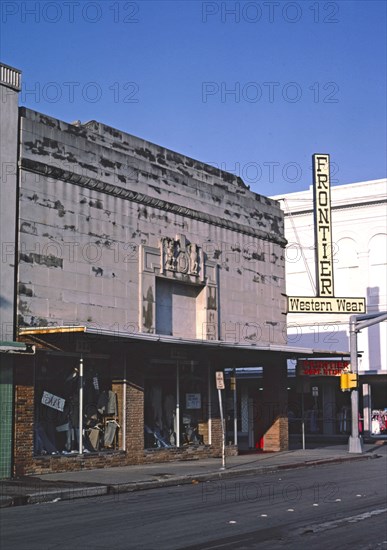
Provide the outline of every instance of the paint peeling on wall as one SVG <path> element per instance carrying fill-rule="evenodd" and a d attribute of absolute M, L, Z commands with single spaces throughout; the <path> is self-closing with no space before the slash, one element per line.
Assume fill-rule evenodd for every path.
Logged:
<path fill-rule="evenodd" d="M 94 121 L 70 125 L 23 108 L 21 112 L 22 122 L 20 212 L 20 246 L 19 269 L 24 284 L 18 291 L 24 302 L 19 309 L 20 322 L 71 323 L 90 320 L 102 327 L 142 322 L 143 330 L 150 332 L 155 328 L 155 297 L 149 282 L 139 284 L 141 244 L 157 248 L 161 237 L 176 238 L 176 234 L 184 234 L 188 241 L 202 247 L 206 262 L 213 262 L 215 275 L 204 270 L 203 286 L 212 276 L 211 289 L 201 307 L 208 310 L 207 321 L 212 317 L 216 323 L 229 317 L 237 319 L 243 303 L 252 305 L 251 309 L 270 311 L 271 321 L 281 320 L 283 312 L 273 308 L 273 299 L 280 303 L 281 293 L 285 292 L 283 249 L 286 243 L 283 233 L 283 216 L 277 202 L 251 192 L 241 179 L 236 176 Z M 159 276 L 157 262 L 152 262 L 153 277 Z M 180 284 L 192 284 L 189 276 L 180 278 Z"/>
<path fill-rule="evenodd" d="M 36 253 L 31 253 L 27 254 L 23 253 L 19 253 L 19 261 L 31 264 L 43 265 L 50 268 L 63 268 L 63 259 L 56 257 L 52 255 L 43 255 Z"/>

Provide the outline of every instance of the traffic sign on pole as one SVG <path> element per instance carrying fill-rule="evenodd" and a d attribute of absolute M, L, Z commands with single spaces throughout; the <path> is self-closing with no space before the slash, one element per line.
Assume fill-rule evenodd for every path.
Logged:
<path fill-rule="evenodd" d="M 216 386 L 218 390 L 224 390 L 225 388 L 224 377 L 224 373 L 221 371 L 217 371 L 216 374 Z"/>

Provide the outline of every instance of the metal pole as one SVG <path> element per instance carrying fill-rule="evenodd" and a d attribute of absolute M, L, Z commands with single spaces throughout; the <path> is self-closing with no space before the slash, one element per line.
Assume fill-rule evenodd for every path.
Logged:
<path fill-rule="evenodd" d="M 122 409 L 123 413 L 122 420 L 122 450 L 126 451 L 126 417 L 127 407 L 126 403 L 127 391 L 127 357 L 125 354 L 124 361 L 124 370 L 123 391 L 123 395 L 122 399 L 123 399 Z"/>
<path fill-rule="evenodd" d="M 176 446 L 180 448 L 180 387 L 179 364 L 177 360 L 176 371 Z"/>
<path fill-rule="evenodd" d="M 359 434 L 359 399 L 358 388 L 356 388 L 351 391 L 351 420 L 352 424 L 351 435 L 349 438 L 349 453 L 363 453 L 363 445 L 362 438 Z M 357 340 L 356 320 L 351 316 L 349 325 L 350 347 L 350 353 L 351 371 L 358 376 Z"/>
<path fill-rule="evenodd" d="M 304 385 L 302 385 L 302 426 L 301 424 L 302 430 L 302 449 L 305 450 L 305 424 L 304 405 Z"/>
<path fill-rule="evenodd" d="M 385 311 L 361 315 L 354 315 L 350 317 L 349 329 L 350 335 L 350 356 L 352 372 L 358 376 L 357 345 L 357 332 L 359 332 L 363 329 L 387 320 L 387 312 Z M 359 423 L 359 401 L 358 388 L 357 388 L 351 392 L 352 424 L 352 431 L 349 440 L 349 453 L 363 453 L 363 443 L 362 438 L 359 434 L 358 421 Z"/>
<path fill-rule="evenodd" d="M 79 363 L 79 454 L 83 454 L 83 358 L 81 355 Z"/>
<path fill-rule="evenodd" d="M 223 411 L 222 398 L 221 391 L 223 390 L 218 389 L 219 404 L 220 410 L 221 423 L 222 431 L 222 463 L 221 470 L 225 470 L 226 467 L 225 462 L 225 433 L 224 420 Z"/>
<path fill-rule="evenodd" d="M 208 390 L 207 388 L 208 396 L 208 445 L 212 445 L 212 400 L 211 381 L 211 377 L 212 371 L 211 373 L 210 363 L 208 363 Z"/>
<path fill-rule="evenodd" d="M 236 446 L 238 445 L 237 424 L 237 398 L 236 377 L 236 372 L 235 368 L 233 374 L 234 380 L 233 399 L 234 419 L 234 445 Z"/>

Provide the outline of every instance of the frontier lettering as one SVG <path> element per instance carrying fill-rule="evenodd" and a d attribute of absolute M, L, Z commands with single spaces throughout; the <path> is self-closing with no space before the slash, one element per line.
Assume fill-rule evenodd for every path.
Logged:
<path fill-rule="evenodd" d="M 314 203 L 315 225 L 316 257 L 316 276 L 318 296 L 334 296 L 333 275 L 332 241 L 331 222 L 330 180 L 329 155 L 317 154 L 313 156 L 314 166 Z"/>

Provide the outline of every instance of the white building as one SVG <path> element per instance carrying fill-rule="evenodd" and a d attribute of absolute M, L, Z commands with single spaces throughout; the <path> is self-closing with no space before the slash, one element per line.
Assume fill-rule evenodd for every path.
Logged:
<path fill-rule="evenodd" d="M 332 229 L 332 250 L 334 265 L 334 293 L 336 297 L 366 297 L 367 314 L 387 310 L 387 284 L 386 253 L 387 215 L 386 203 L 387 179 L 382 179 L 331 187 Z M 288 241 L 286 252 L 286 291 L 288 296 L 316 296 L 313 200 L 313 186 L 309 190 L 271 197 L 280 201 L 285 214 L 285 236 Z M 358 350 L 363 353 L 359 359 L 360 386 L 362 397 L 361 408 L 364 419 L 364 432 L 370 431 L 372 410 L 383 410 L 387 405 L 387 352 L 386 323 L 380 323 L 362 331 L 358 336 Z M 341 314 L 308 312 L 304 314 L 288 314 L 288 341 L 289 345 L 306 346 L 322 349 L 349 349 L 349 314 Z M 347 431 L 340 428 L 340 412 L 348 396 L 340 392 L 338 379 L 334 377 L 317 377 L 312 384 L 320 387 L 321 433 L 343 433 Z"/>

